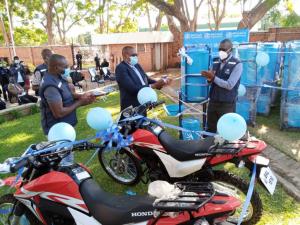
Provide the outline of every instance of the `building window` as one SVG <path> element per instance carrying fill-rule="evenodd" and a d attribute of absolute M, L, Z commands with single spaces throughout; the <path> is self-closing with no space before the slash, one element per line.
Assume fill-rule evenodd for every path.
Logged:
<path fill-rule="evenodd" d="M 145 52 L 145 44 L 137 44 L 137 51 L 140 52 Z"/>

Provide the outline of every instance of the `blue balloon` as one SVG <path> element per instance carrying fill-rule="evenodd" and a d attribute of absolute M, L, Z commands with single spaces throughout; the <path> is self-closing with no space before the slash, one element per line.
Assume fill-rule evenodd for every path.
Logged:
<path fill-rule="evenodd" d="M 151 88 L 149 87 L 145 87 L 141 89 L 138 93 L 137 97 L 138 101 L 141 105 L 146 103 L 149 102 L 157 102 L 157 98 L 158 99 L 156 92 Z"/>
<path fill-rule="evenodd" d="M 97 107 L 90 109 L 87 115 L 87 122 L 88 124 L 91 128 L 96 130 L 99 131 L 105 130 L 112 126 L 113 122 L 113 120 L 110 112 L 107 110 L 103 108 Z"/>
<path fill-rule="evenodd" d="M 217 130 L 220 136 L 226 140 L 228 141 L 232 141 L 237 140 L 244 136 L 247 130 L 247 126 L 246 122 L 243 117 L 236 113 L 228 113 L 224 115 L 218 120 L 217 126 Z"/>
<path fill-rule="evenodd" d="M 76 132 L 74 128 L 74 127 L 69 124 L 64 122 L 60 122 L 52 126 L 49 131 L 48 136 L 48 140 L 51 141 L 67 140 L 71 141 L 75 141 L 76 139 Z"/>
<path fill-rule="evenodd" d="M 240 97 L 245 95 L 246 93 L 246 87 L 242 84 L 240 84 L 238 90 L 238 96 L 240 96 Z"/>
<path fill-rule="evenodd" d="M 269 64 L 270 58 L 268 54 L 264 52 L 259 52 L 256 57 L 256 61 L 257 65 L 263 67 Z"/>

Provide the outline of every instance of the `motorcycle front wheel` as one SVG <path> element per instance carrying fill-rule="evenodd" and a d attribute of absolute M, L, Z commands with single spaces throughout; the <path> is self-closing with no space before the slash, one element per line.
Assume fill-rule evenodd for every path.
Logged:
<path fill-rule="evenodd" d="M 241 202 L 241 206 L 236 210 L 234 214 L 227 219 L 229 223 L 233 224 L 237 224 L 246 196 L 248 191 L 249 183 L 237 176 L 233 174 L 226 171 L 217 170 L 213 172 L 212 177 L 200 178 L 201 181 L 205 180 L 213 183 L 216 191 L 224 192 L 239 199 Z M 253 225 L 257 223 L 260 219 L 262 215 L 263 209 L 262 203 L 258 192 L 254 189 L 252 196 L 251 201 L 246 213 L 244 216 L 242 224 L 245 225 Z"/>
<path fill-rule="evenodd" d="M 29 209 L 26 209 L 22 215 L 20 216 L 15 216 L 12 211 L 13 211 L 15 206 L 16 200 L 12 194 L 8 194 L 0 197 L 0 224 L 7 225 L 43 225 L 32 213 Z"/>
<path fill-rule="evenodd" d="M 125 149 L 121 149 L 119 150 L 113 147 L 109 149 L 103 148 L 98 153 L 98 159 L 102 167 L 107 174 L 113 179 L 117 182 L 124 185 L 133 185 L 137 184 L 140 180 L 142 173 L 141 166 L 136 157 L 135 157 Z"/>

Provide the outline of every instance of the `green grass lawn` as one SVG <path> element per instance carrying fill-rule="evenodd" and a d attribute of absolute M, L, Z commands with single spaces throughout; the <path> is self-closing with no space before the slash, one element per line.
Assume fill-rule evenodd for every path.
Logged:
<path fill-rule="evenodd" d="M 37 143 L 46 139 L 42 131 L 40 124 L 40 114 L 35 114 L 29 116 L 23 117 L 16 120 L 10 121 L 0 124 L 0 162 L 9 157 L 18 156 L 32 143 Z M 261 195 L 264 205 L 264 214 L 259 224 L 271 224 L 276 225 L 280 224 L 284 225 L 288 224 L 293 225 L 300 224 L 300 204 L 296 202 L 291 197 L 286 194 L 280 185 L 278 185 L 275 194 L 271 196 L 261 187 L 257 185 L 258 190 Z M 109 96 L 105 102 L 101 101 L 92 105 L 80 108 L 78 111 L 78 124 L 76 128 L 78 140 L 89 137 L 94 135 L 96 133 L 86 124 L 86 115 L 89 109 L 90 108 L 98 106 L 107 108 L 115 117 L 119 111 L 119 95 L 115 93 Z M 124 194 L 129 189 L 139 193 L 145 193 L 148 185 L 140 184 L 134 187 L 128 187 L 117 184 L 104 173 L 100 166 L 100 165 L 95 157 L 89 166 L 92 170 L 94 177 L 105 190 L 113 193 Z M 176 124 L 177 122 L 177 118 L 167 117 L 165 115 L 162 108 L 158 108 L 152 114 L 152 116 L 157 116 L 165 122 Z M 76 154 L 76 161 L 84 163 L 90 158 L 93 152 L 82 152 Z M 225 168 L 239 174 L 247 179 L 248 179 L 247 172 L 244 170 L 238 170 L 234 168 L 232 164 L 226 164 Z M 177 134 L 173 130 L 172 134 Z M 2 189 L 1 193 L 6 192 Z"/>

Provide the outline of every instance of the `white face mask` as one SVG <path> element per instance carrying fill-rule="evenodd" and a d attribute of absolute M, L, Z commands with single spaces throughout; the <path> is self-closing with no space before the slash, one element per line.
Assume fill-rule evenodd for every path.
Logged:
<path fill-rule="evenodd" d="M 219 56 L 221 60 L 223 60 L 227 58 L 228 57 L 228 53 L 224 51 L 219 51 Z"/>

